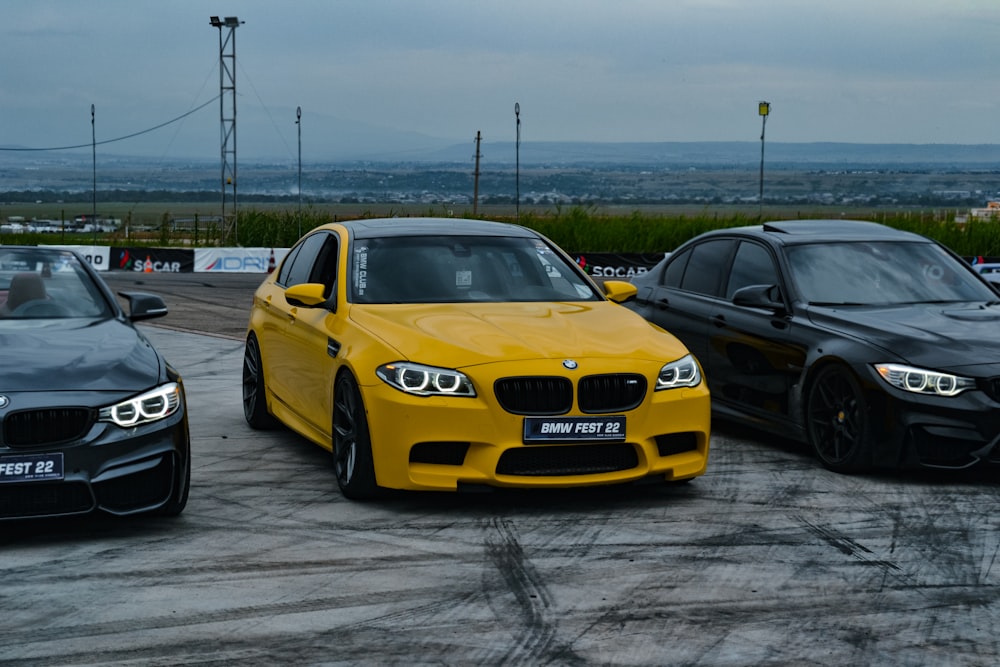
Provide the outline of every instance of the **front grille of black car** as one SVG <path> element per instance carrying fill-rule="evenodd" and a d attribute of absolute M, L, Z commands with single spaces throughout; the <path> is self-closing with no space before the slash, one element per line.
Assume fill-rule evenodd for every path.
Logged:
<path fill-rule="evenodd" d="M 559 415 L 568 413 L 573 408 L 574 394 L 573 384 L 568 378 L 556 376 L 506 377 L 496 381 L 494 387 L 495 396 L 503 409 L 513 414 L 526 415 Z M 576 399 L 581 412 L 591 414 L 621 412 L 634 409 L 643 402 L 647 388 L 646 378 L 637 374 L 605 374 L 586 376 L 579 380 Z"/>
<path fill-rule="evenodd" d="M 88 487 L 85 483 L 49 482 L 27 484 L 0 484 L 0 518 L 20 518 L 74 514 L 90 512 L 94 507 L 94 502 Z"/>
<path fill-rule="evenodd" d="M 601 413 L 620 412 L 633 409 L 641 404 L 646 392 L 646 380 L 643 376 L 635 374 L 607 374 L 587 376 L 581 379 L 578 386 L 578 402 L 580 410 L 585 413 Z"/>
<path fill-rule="evenodd" d="M 573 385 L 567 378 L 555 376 L 535 376 L 533 377 L 510 377 L 497 380 L 494 386 L 494 393 L 502 408 L 510 413 L 524 415 L 553 415 L 564 414 L 570 411 L 573 401 Z"/>
<path fill-rule="evenodd" d="M 634 447 L 626 443 L 610 444 L 567 445 L 553 446 L 531 446 L 506 450 L 501 456 L 496 469 L 497 474 L 519 476 L 563 476 L 607 473 L 631 469 L 638 465 L 638 457 Z"/>
<path fill-rule="evenodd" d="M 7 415 L 3 422 L 3 442 L 8 446 L 18 448 L 58 445 L 80 439 L 85 436 L 96 421 L 97 411 L 86 408 L 53 408 L 17 412 Z"/>

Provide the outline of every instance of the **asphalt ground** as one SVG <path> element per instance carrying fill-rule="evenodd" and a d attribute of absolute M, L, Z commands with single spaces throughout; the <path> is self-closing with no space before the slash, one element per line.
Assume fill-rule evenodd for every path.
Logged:
<path fill-rule="evenodd" d="M 0 524 L 0 665 L 301 664 L 598 665 L 996 665 L 1000 656 L 1000 537 L 995 474 L 842 476 L 825 471 L 798 445 L 716 424 L 708 473 L 689 484 L 482 495 L 400 494 L 369 504 L 346 501 L 337 490 L 328 454 L 284 429 L 258 433 L 245 425 L 240 402 L 241 339 L 250 295 L 260 276 L 110 276 L 113 286 L 164 293 L 172 314 L 142 328 L 185 376 L 193 440 L 192 491 L 186 512 L 176 519 L 98 518 Z"/>

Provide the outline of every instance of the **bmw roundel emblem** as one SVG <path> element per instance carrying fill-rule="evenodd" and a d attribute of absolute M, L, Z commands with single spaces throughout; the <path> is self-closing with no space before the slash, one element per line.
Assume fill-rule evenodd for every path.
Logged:
<path fill-rule="evenodd" d="M 565 368 L 569 370 L 574 370 L 578 368 L 578 364 L 575 360 L 567 359 L 562 362 L 562 364 Z"/>
<path fill-rule="evenodd" d="M 8 406 L 9 404 L 9 398 L 3 395 L 0 395 L 0 408 L 4 408 Z"/>

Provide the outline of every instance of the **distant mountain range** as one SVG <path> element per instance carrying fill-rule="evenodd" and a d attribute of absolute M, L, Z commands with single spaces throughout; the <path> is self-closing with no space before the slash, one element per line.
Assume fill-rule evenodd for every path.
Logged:
<path fill-rule="evenodd" d="M 886 166 L 970 168 L 1000 169 L 1000 145 L 918 144 L 864 144 L 819 142 L 811 143 L 764 142 L 764 162 L 771 168 L 830 168 Z M 553 142 L 521 143 L 519 161 L 523 165 L 557 164 L 578 165 L 597 165 L 601 164 L 682 167 L 686 166 L 747 167 L 760 165 L 761 144 L 757 142 L 664 142 L 640 143 Z M 470 145 L 462 143 L 427 152 L 418 160 L 411 154 L 402 159 L 427 162 L 469 162 L 473 153 Z M 481 150 L 490 162 L 513 164 L 517 158 L 513 142 L 484 143 Z"/>

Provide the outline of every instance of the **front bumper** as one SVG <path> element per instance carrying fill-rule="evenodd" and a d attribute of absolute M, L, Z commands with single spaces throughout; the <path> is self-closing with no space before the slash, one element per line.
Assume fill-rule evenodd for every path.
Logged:
<path fill-rule="evenodd" d="M 689 479 L 705 473 L 710 437 L 710 400 L 706 385 L 647 393 L 640 406 L 624 412 L 626 427 L 624 442 L 579 441 L 560 444 L 524 444 L 524 416 L 504 411 L 487 388 L 492 386 L 492 378 L 479 378 L 476 398 L 418 397 L 403 393 L 381 382 L 361 388 L 367 410 L 377 484 L 386 488 L 417 490 L 455 490 L 461 485 L 532 488 L 555 488 L 619 484 L 655 477 L 667 481 Z M 559 417 L 581 417 L 585 414 L 575 409 Z"/>
<path fill-rule="evenodd" d="M 955 470 L 1000 463 L 1000 405 L 981 390 L 972 390 L 954 397 L 921 396 L 893 388 L 887 391 L 870 394 L 871 413 L 875 418 L 876 436 L 878 443 L 875 454 L 875 465 L 887 467 L 951 469 Z"/>
<path fill-rule="evenodd" d="M 99 511 L 115 515 L 124 515 L 157 510 L 168 503 L 184 477 L 190 464 L 190 446 L 186 411 L 183 407 L 169 418 L 129 429 L 123 429 L 108 423 L 95 423 L 84 440 L 53 447 L 15 448 L 0 446 L 0 462 L 5 456 L 17 457 L 29 454 L 62 454 L 64 475 L 58 480 L 0 482 L 0 520 L 79 515 Z"/>

